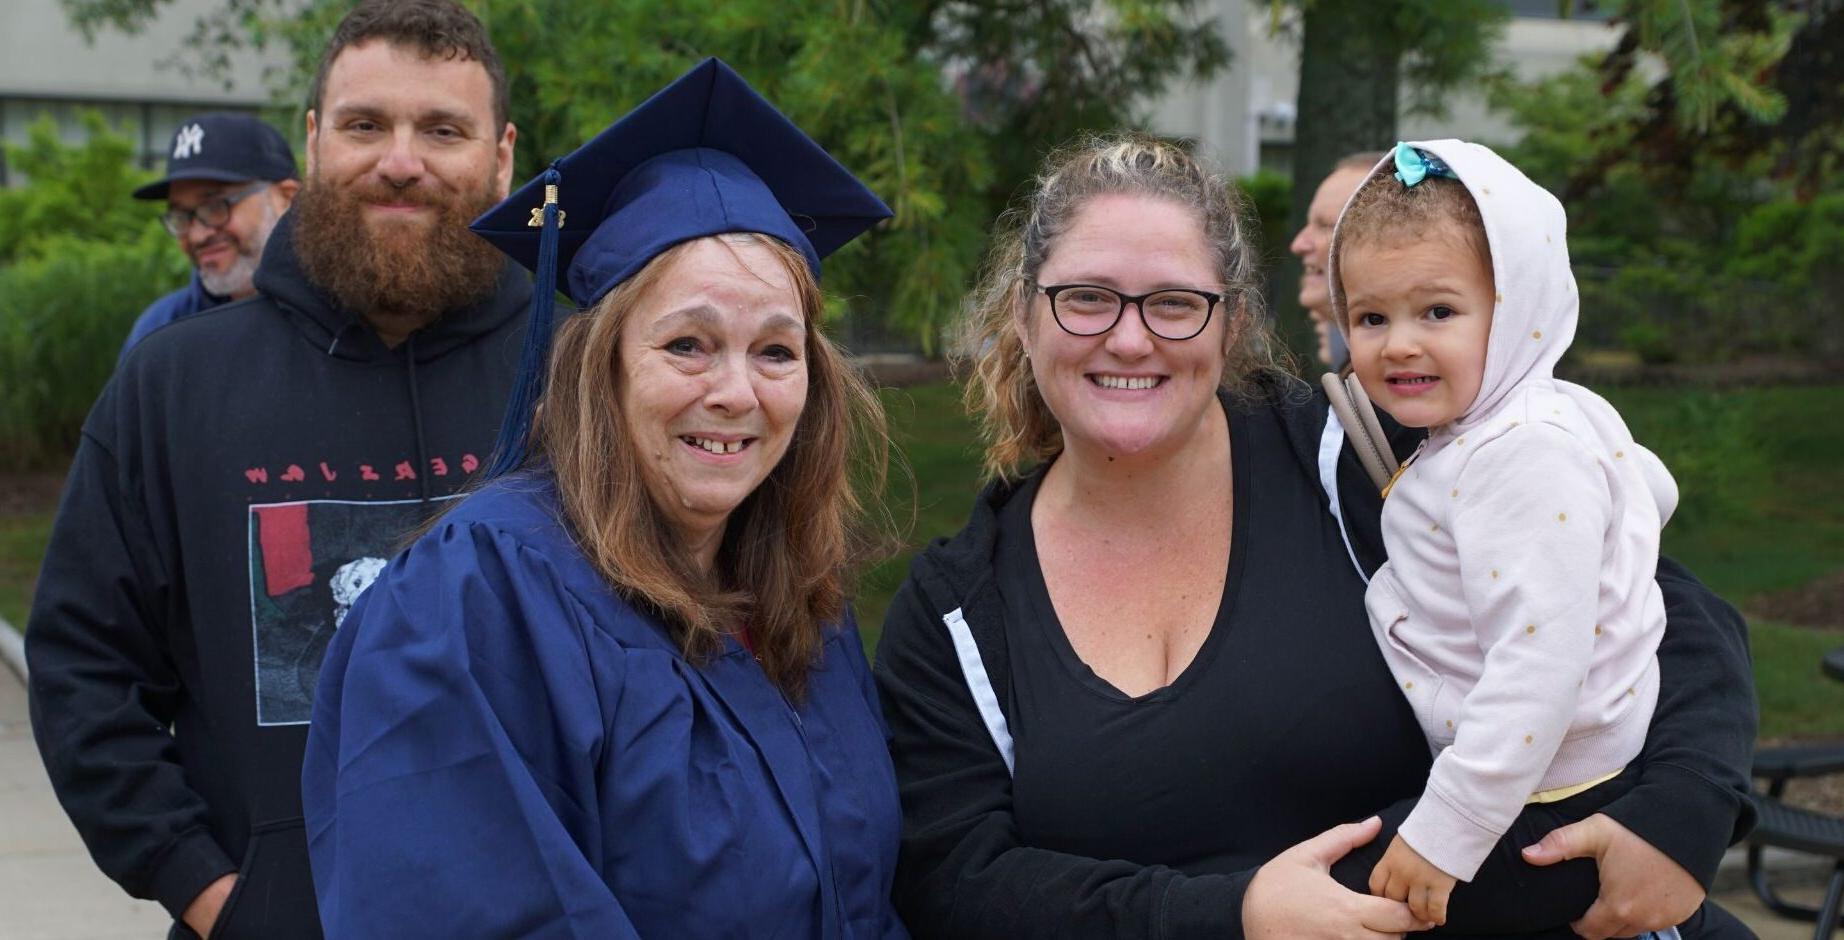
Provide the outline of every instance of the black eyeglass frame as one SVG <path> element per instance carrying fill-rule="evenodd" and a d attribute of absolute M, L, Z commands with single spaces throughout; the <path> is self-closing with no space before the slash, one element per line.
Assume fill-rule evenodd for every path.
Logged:
<path fill-rule="evenodd" d="M 230 220 L 231 212 L 237 204 L 269 187 L 272 183 L 265 181 L 258 181 L 228 193 L 221 193 L 189 210 L 170 207 L 160 215 L 161 222 L 168 232 L 177 237 L 187 232 L 195 221 L 212 229 L 220 228 Z M 222 216 L 215 222 L 209 221 L 206 214 Z"/>
<path fill-rule="evenodd" d="M 1045 285 L 1038 283 L 1034 288 L 1049 299 L 1053 319 L 1063 331 L 1073 336 L 1088 337 L 1104 335 L 1117 326 L 1129 305 L 1134 306 L 1148 332 L 1163 339 L 1174 341 L 1185 341 L 1196 337 L 1207 329 L 1216 308 L 1224 299 L 1223 295 L 1202 290 L 1186 288 L 1169 288 L 1152 291 L 1141 295 L 1127 295 L 1115 289 L 1100 285 L 1080 283 Z M 1097 331 L 1086 333 L 1076 331 L 1064 324 L 1057 312 L 1057 296 L 1066 291 L 1079 288 L 1103 291 L 1119 298 L 1120 306 L 1115 318 L 1105 327 Z M 1152 326 L 1143 306 L 1144 302 L 1154 296 L 1168 293 L 1186 293 L 1204 298 L 1208 305 L 1202 322 L 1194 333 L 1180 337 L 1167 336 Z"/>

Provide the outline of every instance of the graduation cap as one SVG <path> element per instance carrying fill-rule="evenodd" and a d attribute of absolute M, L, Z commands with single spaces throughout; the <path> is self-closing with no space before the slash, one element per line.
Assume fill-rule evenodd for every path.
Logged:
<path fill-rule="evenodd" d="M 470 228 L 535 274 L 533 305 L 524 353 L 487 478 L 497 477 L 522 463 L 533 407 L 541 393 L 553 323 L 553 298 L 562 271 L 562 289 L 580 309 L 587 309 L 665 250 L 686 241 L 724 233 L 751 232 L 773 236 L 801 252 L 817 279 L 821 259 L 893 213 L 881 200 L 719 59 L 709 57 L 477 219 Z"/>

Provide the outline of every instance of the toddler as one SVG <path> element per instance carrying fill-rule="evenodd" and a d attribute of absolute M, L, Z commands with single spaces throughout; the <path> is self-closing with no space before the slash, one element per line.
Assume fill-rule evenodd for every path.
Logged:
<path fill-rule="evenodd" d="M 1568 816 L 1585 819 L 1613 796 L 1609 783 L 1640 753 L 1657 696 L 1656 649 L 1666 623 L 1661 594 L 1654 581 L 1660 529 L 1677 503 L 1676 485 L 1657 457 L 1635 443 L 1618 413 L 1599 396 L 1551 374 L 1573 337 L 1579 303 L 1566 249 L 1565 214 L 1557 200 L 1483 145 L 1445 140 L 1399 145 L 1347 204 L 1334 233 L 1329 269 L 1334 321 L 1348 336 L 1353 369 L 1369 398 L 1403 425 L 1428 429 L 1426 441 L 1386 488 L 1382 525 L 1389 560 L 1371 579 L 1365 601 L 1380 648 L 1436 754 L 1425 790 L 1369 877 L 1372 893 L 1406 901 L 1423 920 L 1444 924 L 1454 881 L 1470 881 L 1528 805 L 1565 803 Z"/>

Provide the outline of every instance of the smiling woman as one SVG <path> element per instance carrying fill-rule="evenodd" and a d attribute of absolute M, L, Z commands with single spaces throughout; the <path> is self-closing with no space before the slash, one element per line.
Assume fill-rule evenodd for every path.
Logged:
<path fill-rule="evenodd" d="M 709 59 L 487 214 L 475 230 L 538 274 L 540 299 L 558 270 L 580 312 L 552 333 L 545 299 L 535 305 L 525 359 L 532 400 L 514 396 L 495 468 L 506 468 L 395 560 L 351 611 L 324 665 L 302 782 L 321 913 L 329 936 L 670 936 L 905 937 L 889 901 L 899 823 L 897 792 L 861 643 L 845 598 L 852 569 L 867 558 L 850 468 L 885 440 L 878 403 L 820 330 L 819 260 L 889 214 L 883 203 L 721 63 Z"/>
<path fill-rule="evenodd" d="M 1381 563 L 1378 492 L 1327 428 L 1327 401 L 1268 366 L 1249 237 L 1233 187 L 1180 145 L 1118 133 L 1078 142 L 1050 158 L 1021 206 L 1001 222 L 972 314 L 970 401 L 984 425 L 989 482 L 960 533 L 919 553 L 885 617 L 876 668 L 906 815 L 895 901 L 915 935 L 957 938 L 1322 938 L 1401 935 L 1429 927 L 1404 902 L 1367 895 L 1367 842 L 1387 843 L 1427 778 L 1431 752 L 1406 695 L 1438 696 L 1439 683 L 1396 683 L 1365 621 L 1365 580 Z M 1671 618 L 1658 661 L 1667 681 L 1628 795 L 1557 837 L 1535 823 L 1479 881 L 1512 899 L 1457 892 L 1451 923 L 1486 933 L 1556 938 L 1595 900 L 1597 866 L 1582 861 L 1539 869 L 1566 838 L 1599 861 L 1601 900 L 1577 925 L 1584 937 L 1626 936 L 1695 918 L 1701 890 L 1744 809 L 1752 711 L 1737 617 L 1668 562 L 1658 578 Z M 1403 433 L 1390 443 L 1405 455 L 1414 443 Z M 1551 850 L 1517 853 L 1541 837 Z"/>
<path fill-rule="evenodd" d="M 648 491 L 670 525 L 703 568 L 712 564 L 728 514 L 763 481 L 785 454 L 807 394 L 806 324 L 818 302 L 818 289 L 797 253 L 783 246 L 747 234 L 687 242 L 654 260 L 662 269 L 647 292 L 646 309 L 619 318 L 620 402 L 634 438 L 632 450 L 642 458 Z"/>
<path fill-rule="evenodd" d="M 822 309 L 819 285 L 798 252 L 771 237 L 742 233 L 692 240 L 664 251 L 585 313 L 560 326 L 552 359 L 554 373 L 536 427 L 537 454 L 554 472 L 564 510 L 575 521 L 583 551 L 611 581 L 675 614 L 689 652 L 707 654 L 719 648 L 744 612 L 721 584 L 707 586 L 729 532 L 732 567 L 766 574 L 777 564 L 759 551 L 783 551 L 799 566 L 837 567 L 850 551 L 844 468 L 852 428 L 839 419 L 880 416 L 863 386 L 822 333 L 808 330 Z M 816 641 L 804 610 L 781 610 L 759 602 L 784 593 L 759 580 L 749 639 L 769 674 L 800 682 Z M 778 526 L 783 518 L 815 521 L 771 539 L 735 537 L 741 533 Z M 806 429 L 806 447 L 791 449 L 797 427 Z M 749 499 L 772 476 L 776 483 L 756 500 Z"/>

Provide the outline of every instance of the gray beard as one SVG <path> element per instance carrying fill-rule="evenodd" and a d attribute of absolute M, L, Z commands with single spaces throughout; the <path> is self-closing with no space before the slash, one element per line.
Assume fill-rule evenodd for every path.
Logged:
<path fill-rule="evenodd" d="M 255 246 L 255 254 L 240 252 L 230 267 L 221 273 L 210 273 L 199 269 L 200 280 L 206 291 L 216 296 L 234 298 L 248 295 L 254 291 L 253 278 L 260 258 L 261 246 Z"/>
<path fill-rule="evenodd" d="M 264 215 L 258 230 L 248 242 L 240 246 L 239 253 L 230 267 L 221 273 L 213 274 L 200 269 L 198 273 L 202 286 L 212 295 L 230 298 L 244 297 L 254 293 L 253 279 L 268 239 L 278 219 L 278 215 L 264 194 L 262 207 Z"/>

